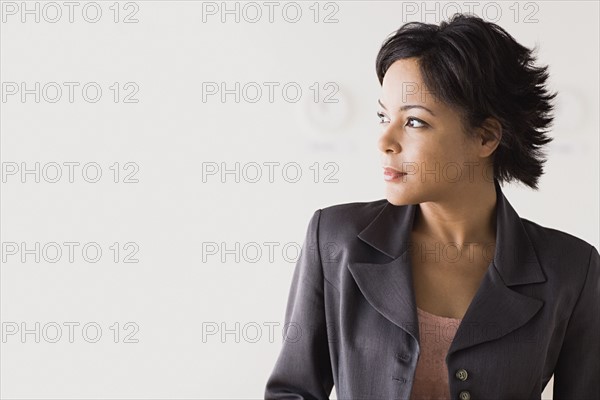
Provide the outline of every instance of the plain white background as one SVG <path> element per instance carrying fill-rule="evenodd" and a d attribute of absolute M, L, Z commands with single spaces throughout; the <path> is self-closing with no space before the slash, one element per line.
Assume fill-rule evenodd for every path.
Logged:
<path fill-rule="evenodd" d="M 384 38 L 409 20 L 438 23 L 454 9 L 441 2 L 276 2 L 271 23 L 265 3 L 173 1 L 78 2 L 69 23 L 69 8 L 61 2 L 3 2 L 0 48 L 2 189 L 1 194 L 1 397 L 14 399 L 53 398 L 199 398 L 260 399 L 280 347 L 284 311 L 294 265 L 310 217 L 316 209 L 340 203 L 381 199 L 384 195 L 378 152 L 377 100 L 380 88 L 375 73 L 375 56 Z M 546 167 L 537 192 L 517 185 L 503 187 L 506 195 L 522 218 L 573 234 L 599 248 L 598 2 L 456 2 L 454 7 L 467 11 L 470 3 L 477 14 L 500 25 L 528 48 L 539 43 L 539 62 L 550 65 L 550 88 L 561 92 Z M 235 102 L 235 89 L 221 100 L 221 82 L 230 90 L 240 83 L 240 102 Z M 75 242 L 72 263 L 65 242 Z M 68 177 L 68 165 L 74 165 L 73 183 Z M 262 97 L 253 103 L 257 87 L 262 89 Z M 23 4 L 40 15 L 23 13 Z M 297 102 L 292 101 L 298 86 L 302 92 Z M 338 103 L 324 101 L 329 92 Z M 91 183 L 98 169 L 102 174 L 97 182 Z M 551 398 L 551 382 L 543 397 Z M 238 12 L 222 15 L 224 7 Z M 97 248 L 103 254 L 93 263 Z M 35 171 L 22 176 L 23 168 Z M 274 88 L 272 103 L 268 84 Z"/>

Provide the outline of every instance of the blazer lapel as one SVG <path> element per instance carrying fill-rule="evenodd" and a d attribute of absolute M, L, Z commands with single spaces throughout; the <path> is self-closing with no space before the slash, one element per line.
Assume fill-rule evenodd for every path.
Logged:
<path fill-rule="evenodd" d="M 393 259 L 391 262 L 383 264 L 365 263 L 349 263 L 348 267 L 362 293 L 372 306 L 385 317 L 411 335 L 414 339 L 418 341 L 419 334 L 410 258 L 407 250 L 410 244 L 408 241 L 417 205 L 395 206 L 388 202 L 383 209 L 368 226 L 358 234 L 359 238 Z"/>
<path fill-rule="evenodd" d="M 498 339 L 528 322 L 544 304 L 542 300 L 516 292 L 510 286 L 545 282 L 546 278 L 539 264 L 535 251 L 518 215 L 503 194 L 498 181 L 494 179 L 497 197 L 496 210 L 496 248 L 494 257 L 484 277 L 457 330 L 448 352 L 448 356 L 452 353 L 488 341 Z M 409 240 L 417 204 L 395 206 L 388 202 L 372 222 L 358 234 L 358 238 L 391 258 L 390 262 L 383 264 L 364 262 L 350 262 L 348 267 L 359 288 L 369 303 L 386 318 L 407 332 L 419 343 L 419 331 L 409 249 Z"/>

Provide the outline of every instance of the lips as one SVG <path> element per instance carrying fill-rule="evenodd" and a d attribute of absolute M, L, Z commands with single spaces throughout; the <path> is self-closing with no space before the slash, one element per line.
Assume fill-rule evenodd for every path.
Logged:
<path fill-rule="evenodd" d="M 384 175 L 391 176 L 401 176 L 406 175 L 406 173 L 395 168 L 391 167 L 384 167 Z"/>

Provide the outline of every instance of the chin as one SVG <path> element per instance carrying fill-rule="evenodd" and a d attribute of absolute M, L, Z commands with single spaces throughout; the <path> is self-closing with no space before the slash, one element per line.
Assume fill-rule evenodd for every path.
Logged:
<path fill-rule="evenodd" d="M 388 202 L 396 206 L 400 206 L 404 205 L 411 204 L 410 200 L 407 197 L 397 193 L 390 193 L 388 190 L 386 193 L 386 198 Z"/>
<path fill-rule="evenodd" d="M 389 198 L 388 197 L 388 202 L 395 206 L 403 206 L 413 204 L 412 202 L 402 201 L 396 198 L 391 199 Z"/>
<path fill-rule="evenodd" d="M 385 196 L 388 202 L 396 206 L 400 206 L 421 203 L 422 199 L 420 195 L 416 193 L 411 193 L 408 191 L 396 188 L 391 187 L 387 187 L 385 191 Z"/>

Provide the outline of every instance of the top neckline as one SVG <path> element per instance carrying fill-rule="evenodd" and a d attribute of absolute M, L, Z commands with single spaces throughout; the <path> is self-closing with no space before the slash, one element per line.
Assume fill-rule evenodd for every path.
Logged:
<path fill-rule="evenodd" d="M 439 320 L 454 321 L 460 321 L 463 319 L 459 318 L 454 318 L 442 316 L 437 315 L 433 314 L 421 309 L 422 308 L 417 307 L 417 311 L 421 314 L 429 317 L 435 319 Z"/>

